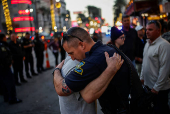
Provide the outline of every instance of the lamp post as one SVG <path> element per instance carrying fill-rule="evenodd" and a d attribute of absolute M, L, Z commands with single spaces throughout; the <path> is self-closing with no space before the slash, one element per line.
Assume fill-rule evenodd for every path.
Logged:
<path fill-rule="evenodd" d="M 30 5 L 28 5 L 28 9 L 26 9 L 26 12 L 30 12 L 29 15 L 30 18 L 31 16 L 31 12 L 32 14 L 33 10 L 34 9 L 30 8 Z M 31 31 L 30 29 L 31 33 L 31 37 L 32 35 L 32 23 L 30 19 L 30 25 Z"/>
<path fill-rule="evenodd" d="M 143 17 L 144 23 L 145 28 L 146 26 L 146 20 L 148 16 L 148 13 L 144 13 L 140 15 Z"/>
<path fill-rule="evenodd" d="M 62 31 L 61 22 L 61 16 L 60 9 L 61 5 L 60 0 L 56 0 L 56 4 L 55 5 L 58 10 L 59 22 L 59 30 Z"/>

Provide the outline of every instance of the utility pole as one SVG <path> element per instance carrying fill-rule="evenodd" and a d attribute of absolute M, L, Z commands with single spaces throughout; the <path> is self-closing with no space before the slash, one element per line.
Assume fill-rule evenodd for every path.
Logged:
<path fill-rule="evenodd" d="M 56 5 L 56 7 L 58 10 L 59 22 L 59 30 L 62 31 L 61 22 L 61 15 L 60 11 L 61 5 L 60 1 L 57 1 L 55 7 Z"/>

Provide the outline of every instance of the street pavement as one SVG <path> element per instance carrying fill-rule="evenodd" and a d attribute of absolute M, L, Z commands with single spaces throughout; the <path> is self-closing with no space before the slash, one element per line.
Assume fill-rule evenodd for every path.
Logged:
<path fill-rule="evenodd" d="M 48 51 L 50 66 L 53 67 L 53 68 L 45 71 L 40 74 L 37 75 L 39 76 L 34 76 L 30 79 L 24 78 L 29 82 L 27 83 L 22 84 L 22 86 L 16 86 L 17 96 L 18 98 L 23 100 L 23 102 L 22 103 L 10 105 L 10 104 L 4 102 L 3 97 L 4 96 L 0 95 L 0 114 L 60 114 L 59 106 L 59 102 L 57 93 L 55 91 L 53 83 L 53 79 L 52 72 L 55 66 L 55 59 L 51 51 L 51 50 L 48 49 Z M 36 63 L 35 54 L 33 50 L 34 66 L 35 70 L 37 73 L 36 67 Z M 98 103 L 97 114 L 103 114 L 100 110 L 100 106 L 98 102 L 97 105 Z M 109 39 L 109 37 L 105 37 L 104 35 L 103 42 L 104 43 L 106 43 Z M 44 68 L 46 68 L 46 60 L 44 57 Z M 59 53 L 59 56 L 58 61 L 60 62 L 61 55 Z M 44 52 L 44 56 L 45 58 L 45 53 L 47 52 Z M 24 72 L 24 77 L 25 75 L 25 70 Z"/>

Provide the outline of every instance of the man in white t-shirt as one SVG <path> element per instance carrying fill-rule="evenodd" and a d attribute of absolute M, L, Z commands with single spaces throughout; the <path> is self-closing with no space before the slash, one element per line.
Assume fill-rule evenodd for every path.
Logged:
<path fill-rule="evenodd" d="M 59 102 L 61 114 L 71 114 L 69 113 L 76 114 L 93 114 L 97 113 L 95 111 L 95 102 L 89 103 L 91 104 L 86 103 L 82 97 L 81 96 L 79 92 L 76 92 L 68 96 L 59 96 Z M 73 61 L 70 56 L 67 56 L 65 60 L 64 64 L 61 70 L 61 73 L 64 78 L 68 76 L 67 75 L 76 67 L 76 65 L 80 62 L 75 60 Z"/>

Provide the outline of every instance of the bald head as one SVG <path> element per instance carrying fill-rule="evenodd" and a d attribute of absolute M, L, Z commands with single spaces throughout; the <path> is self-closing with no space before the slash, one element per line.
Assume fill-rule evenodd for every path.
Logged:
<path fill-rule="evenodd" d="M 17 37 L 16 34 L 12 33 L 11 36 L 11 41 L 16 41 Z"/>

